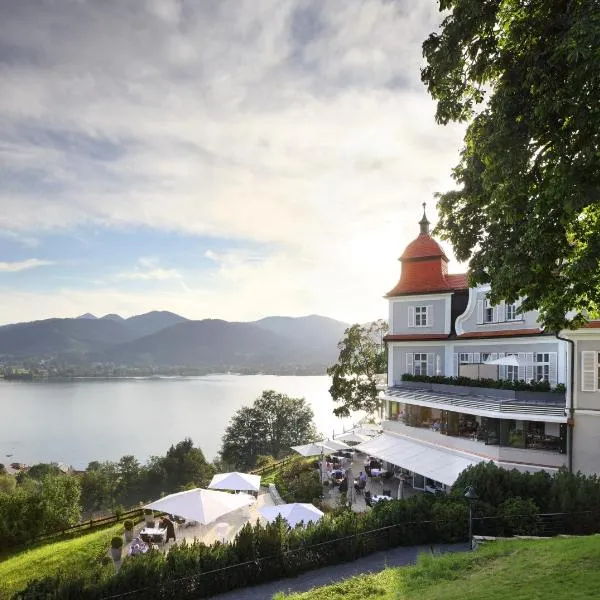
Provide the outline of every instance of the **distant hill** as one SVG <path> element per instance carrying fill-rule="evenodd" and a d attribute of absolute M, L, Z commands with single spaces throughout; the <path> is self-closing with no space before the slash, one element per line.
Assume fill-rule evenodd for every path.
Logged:
<path fill-rule="evenodd" d="M 140 336 L 150 335 L 172 325 L 179 323 L 189 321 L 185 318 L 169 311 L 153 311 L 144 314 L 131 317 L 126 319 L 126 323 L 129 328 L 134 331 Z"/>
<path fill-rule="evenodd" d="M 137 338 L 136 333 L 122 324 L 110 320 L 98 319 L 75 319 L 49 319 L 0 327 L 0 356 L 24 357 L 49 357 L 69 354 L 84 355 L 90 352 L 102 351 L 106 348 Z"/>
<path fill-rule="evenodd" d="M 71 364 L 104 363 L 131 366 L 188 366 L 228 370 L 245 369 L 272 372 L 282 369 L 288 372 L 295 367 L 320 371 L 337 360 L 337 345 L 348 325 L 330 318 L 314 315 L 303 317 L 270 317 L 248 323 L 209 319 L 193 321 L 167 311 L 156 311 L 126 319 L 112 313 L 101 318 L 51 319 L 0 327 L 0 359 L 54 359 Z"/>
<path fill-rule="evenodd" d="M 98 318 L 94 315 L 90 313 L 85 313 L 85 314 L 78 316 L 77 319 L 85 319 L 94 320 Z"/>

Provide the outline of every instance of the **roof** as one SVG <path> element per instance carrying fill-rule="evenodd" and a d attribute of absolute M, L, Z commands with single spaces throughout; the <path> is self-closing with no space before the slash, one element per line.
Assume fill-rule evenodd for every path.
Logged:
<path fill-rule="evenodd" d="M 530 329 L 518 329 L 506 330 L 484 331 L 470 332 L 456 336 L 461 339 L 478 338 L 510 337 L 513 337 L 539 335 L 545 334 L 543 330 L 538 328 L 534 328 Z"/>
<path fill-rule="evenodd" d="M 418 237 L 408 244 L 400 258 L 401 261 L 412 260 L 433 257 L 441 257 L 447 261 L 448 260 L 441 246 L 427 233 L 421 233 Z"/>
<path fill-rule="evenodd" d="M 430 340 L 444 340 L 449 338 L 448 334 L 406 334 L 408 335 L 400 334 L 390 334 L 383 337 L 384 341 L 410 341 L 421 340 L 425 341 Z"/>
<path fill-rule="evenodd" d="M 447 274 L 446 279 L 448 283 L 451 288 L 457 290 L 468 289 L 469 286 L 468 281 L 468 273 L 462 273 L 460 274 Z"/>
<path fill-rule="evenodd" d="M 430 260 L 424 260 L 417 262 L 409 262 L 403 264 L 400 282 L 385 296 L 390 297 L 400 296 L 408 294 L 425 293 L 449 292 L 468 289 L 468 278 L 467 274 L 447 274 L 441 267 L 439 258 Z"/>

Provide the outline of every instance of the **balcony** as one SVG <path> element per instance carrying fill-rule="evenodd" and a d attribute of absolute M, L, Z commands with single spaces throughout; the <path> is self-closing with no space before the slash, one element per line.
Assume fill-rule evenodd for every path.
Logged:
<path fill-rule="evenodd" d="M 402 382 L 401 385 L 387 388 L 384 393 L 387 400 L 441 409 L 468 412 L 482 416 L 499 417 L 503 415 L 517 417 L 524 419 L 534 417 L 541 421 L 566 422 L 565 403 L 565 395 L 560 393 L 526 392 L 489 388 L 483 388 L 416 382 Z"/>
<path fill-rule="evenodd" d="M 480 440 L 474 439 L 474 436 L 463 437 L 447 435 L 423 426 L 409 426 L 401 421 L 387 420 L 382 422 L 383 431 L 392 433 L 411 439 L 434 445 L 439 448 L 463 452 L 497 462 L 501 466 L 511 469 L 521 465 L 526 467 L 551 468 L 555 469 L 565 465 L 567 456 L 557 451 L 543 450 L 532 448 L 520 448 L 509 446 L 492 445 Z"/>

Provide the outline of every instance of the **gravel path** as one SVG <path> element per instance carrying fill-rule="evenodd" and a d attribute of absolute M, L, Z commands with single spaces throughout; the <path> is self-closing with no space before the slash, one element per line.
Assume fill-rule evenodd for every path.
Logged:
<path fill-rule="evenodd" d="M 424 551 L 429 552 L 432 548 L 428 546 L 414 546 L 410 547 L 401 547 L 375 553 L 352 562 L 310 571 L 295 578 L 284 579 L 256 586 L 233 590 L 224 594 L 212 597 L 216 600 L 270 600 L 277 591 L 300 592 L 307 591 L 316 586 L 326 585 L 360 574 L 377 572 L 391 566 L 400 566 L 414 563 L 418 554 Z M 434 552 L 465 551 L 469 548 L 467 544 L 455 544 L 451 545 L 433 545 Z"/>

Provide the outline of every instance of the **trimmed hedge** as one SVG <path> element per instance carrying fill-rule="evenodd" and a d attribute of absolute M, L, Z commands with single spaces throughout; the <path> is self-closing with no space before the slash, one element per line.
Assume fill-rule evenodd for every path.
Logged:
<path fill-rule="evenodd" d="M 420 375 L 415 375 L 407 373 L 402 375 L 402 380 L 429 383 L 443 384 L 461 386 L 512 390 L 519 391 L 548 392 L 565 393 L 566 389 L 564 384 L 558 384 L 555 388 L 551 388 L 549 383 L 545 381 L 533 381 L 529 383 L 522 380 L 516 381 L 502 380 L 483 378 L 479 379 L 475 379 L 463 376 L 451 377 L 438 375 L 434 376 Z"/>
<path fill-rule="evenodd" d="M 31 600 L 48 597 L 98 600 L 113 595 L 129 593 L 127 600 L 154 598 L 164 600 L 208 597 L 234 589 L 297 575 L 310 570 L 356 559 L 374 552 L 394 547 L 459 542 L 467 539 L 468 507 L 463 495 L 467 485 L 473 485 L 480 497 L 474 506 L 475 532 L 486 526 L 488 535 L 536 534 L 540 525 L 537 511 L 590 512 L 584 515 L 569 515 L 559 526 L 562 533 L 589 533 L 600 531 L 600 482 L 598 478 L 559 472 L 555 477 L 543 472 L 531 474 L 503 470 L 492 463 L 482 464 L 463 471 L 449 496 L 421 495 L 408 499 L 379 503 L 370 511 L 362 514 L 341 508 L 325 515 L 319 522 L 292 529 L 281 518 L 265 526 L 249 523 L 244 526 L 231 544 L 214 543 L 211 547 L 199 542 L 174 545 L 166 556 L 159 550 L 124 559 L 121 569 L 116 573 L 97 564 L 86 574 L 64 578 L 56 577 L 33 582 L 22 592 L 15 596 L 15 600 Z"/>

